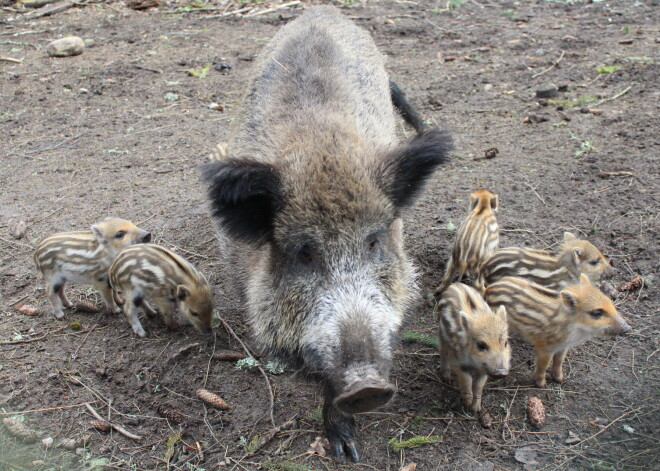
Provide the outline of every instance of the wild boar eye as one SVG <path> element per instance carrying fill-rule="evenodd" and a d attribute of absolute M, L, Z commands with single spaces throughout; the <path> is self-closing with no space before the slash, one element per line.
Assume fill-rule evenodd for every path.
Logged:
<path fill-rule="evenodd" d="M 378 239 L 373 239 L 368 245 L 368 250 L 371 251 L 375 249 L 379 243 Z"/>
<path fill-rule="evenodd" d="M 126 235 L 126 231 L 120 231 L 116 233 L 115 236 L 116 239 L 121 239 Z"/>
<path fill-rule="evenodd" d="M 602 309 L 598 309 L 593 311 L 592 310 L 589 314 L 595 319 L 598 319 L 602 317 L 604 315 L 604 311 Z"/>
<path fill-rule="evenodd" d="M 488 345 L 485 343 L 481 341 L 477 341 L 476 343 L 477 347 L 480 351 L 488 351 L 489 349 Z"/>
<path fill-rule="evenodd" d="M 596 266 L 601 263 L 600 259 L 595 259 L 597 260 L 593 260 L 589 262 L 591 266 Z"/>
<path fill-rule="evenodd" d="M 192 311 L 189 311 L 191 316 L 195 317 L 199 317 L 199 314 L 198 313 L 191 310 Z"/>
<path fill-rule="evenodd" d="M 313 257 L 310 250 L 307 248 L 302 248 L 298 253 L 298 258 L 300 262 L 307 264 L 312 262 L 313 261 Z"/>

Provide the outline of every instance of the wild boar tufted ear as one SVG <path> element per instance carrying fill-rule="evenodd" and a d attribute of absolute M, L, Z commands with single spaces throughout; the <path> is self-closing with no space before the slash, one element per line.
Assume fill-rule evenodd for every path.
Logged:
<path fill-rule="evenodd" d="M 281 205 L 281 185 L 278 172 L 272 165 L 248 159 L 228 159 L 223 161 L 209 163 L 202 167 L 203 177 L 209 184 L 208 194 L 210 201 L 212 214 L 231 237 L 258 245 L 265 243 L 272 235 L 274 218 Z"/>
<path fill-rule="evenodd" d="M 109 243 L 100 227 L 96 225 L 91 225 L 91 230 L 95 236 L 97 240 L 100 245 L 104 245 Z"/>
<path fill-rule="evenodd" d="M 498 316 L 503 320 L 506 321 L 507 319 L 507 314 L 506 309 L 504 305 L 501 305 L 496 309 L 495 314 Z"/>
<path fill-rule="evenodd" d="M 573 294 L 565 290 L 560 292 L 561 301 L 564 307 L 569 314 L 574 314 L 577 303 L 577 298 Z"/>
<path fill-rule="evenodd" d="M 564 241 L 576 240 L 577 238 L 575 235 L 570 232 L 566 231 L 565 233 L 564 231 Z"/>
<path fill-rule="evenodd" d="M 446 161 L 449 153 L 453 148 L 452 140 L 448 133 L 438 128 L 433 128 L 417 136 L 410 142 L 399 147 L 386 156 L 382 170 L 381 181 L 383 188 L 397 208 L 408 207 L 412 205 L 423 188 L 426 181 L 436 169 L 440 165 Z"/>

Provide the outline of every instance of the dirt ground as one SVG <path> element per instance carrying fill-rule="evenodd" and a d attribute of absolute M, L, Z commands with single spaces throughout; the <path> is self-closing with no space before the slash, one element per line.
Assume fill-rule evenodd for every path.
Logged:
<path fill-rule="evenodd" d="M 293 371 L 266 375 L 274 393 L 274 424 L 293 423 L 250 456 L 272 429 L 268 384 L 258 370 L 237 370 L 235 362 L 220 360 L 221 350 L 244 351 L 221 323 L 207 342 L 189 326 L 173 332 L 156 319 L 142 320 L 149 337 L 137 340 L 124 317 L 68 310 L 65 322 L 53 319 L 32 259 L 34 245 L 53 232 L 84 229 L 108 215 L 127 217 L 155 234 L 155 241 L 183 254 L 209 276 L 221 316 L 250 349 L 254 346 L 238 306 L 225 296 L 227 280 L 219 272 L 219 256 L 198 170 L 214 146 L 227 138 L 255 55 L 283 24 L 300 14 L 305 4 L 249 18 L 210 16 L 246 7 L 261 11 L 268 7 L 247 0 L 224 4 L 178 3 L 138 12 L 119 2 L 93 2 L 35 20 L 5 3 L 0 13 L 0 56 L 23 60 L 21 64 L 0 60 L 0 418 L 15 416 L 44 439 L 90 438 L 88 448 L 75 451 L 23 441 L 0 428 L 0 470 L 70 470 L 337 469 L 331 460 L 306 452 L 321 431 L 319 387 Z M 614 287 L 642 275 L 647 285 L 622 295 L 617 307 L 634 328 L 625 338 L 592 340 L 568 353 L 566 383 L 540 390 L 531 386 L 533 350 L 514 338 L 512 371 L 508 379 L 488 382 L 484 402 L 495 423 L 487 430 L 458 406 L 455 385 L 445 383 L 437 373 L 438 355 L 423 343 L 403 343 L 396 355 L 392 377 L 399 391 L 387 408 L 357 417 L 362 462 L 345 468 L 381 470 L 451 470 L 659 469 L 659 456 L 658 215 L 659 98 L 658 59 L 660 12 L 657 1 L 418 1 L 347 2 L 341 10 L 370 31 L 388 60 L 388 70 L 427 120 L 450 129 L 457 149 L 450 164 L 437 172 L 419 203 L 407 216 L 407 247 L 419 267 L 423 294 L 441 278 L 453 235 L 451 228 L 464 217 L 470 192 L 485 187 L 500 195 L 501 246 L 556 248 L 566 229 L 589 239 L 614 261 Z M 421 297 L 401 332 L 436 335 L 432 310 Z M 51 40 L 75 34 L 87 41 L 83 55 L 50 59 L 44 49 Z M 85 403 L 142 439 L 96 431 Z M 538 431 L 527 422 L 524 406 L 530 396 L 538 396 L 546 406 L 547 424 Z M 194 396 L 202 386 L 220 395 L 233 406 L 227 412 L 206 406 Z M 436 435 L 440 442 L 395 452 L 387 442 Z M 548 82 L 559 86 L 558 102 L 539 103 L 534 91 Z M 98 294 L 84 286 L 69 287 L 70 297 L 100 304 Z M 39 307 L 37 316 L 28 316 L 16 310 L 23 302 Z M 22 239 L 12 236 L 20 220 L 28 226 Z M 217 10 L 175 12 L 194 5 Z M 494 159 L 482 158 L 491 147 L 499 151 Z"/>

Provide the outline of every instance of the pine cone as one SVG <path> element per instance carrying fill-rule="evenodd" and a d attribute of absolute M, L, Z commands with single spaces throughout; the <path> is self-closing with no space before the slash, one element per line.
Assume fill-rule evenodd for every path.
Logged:
<path fill-rule="evenodd" d="M 185 420 L 184 416 L 175 409 L 169 404 L 158 404 L 156 408 L 157 412 L 163 417 L 176 424 L 182 424 Z"/>
<path fill-rule="evenodd" d="M 86 435 L 76 438 L 70 438 L 62 439 L 57 442 L 57 446 L 63 448 L 71 450 L 75 450 L 78 448 L 82 448 L 88 446 L 91 441 L 91 435 Z"/>
<path fill-rule="evenodd" d="M 16 307 L 16 310 L 21 313 L 28 316 L 35 316 L 39 314 L 39 311 L 37 307 L 33 305 L 24 303 L 21 303 L 20 305 Z"/>
<path fill-rule="evenodd" d="M 221 361 L 235 361 L 240 360 L 246 358 L 246 356 L 239 352 L 228 350 L 223 350 L 213 355 L 213 359 Z"/>
<path fill-rule="evenodd" d="M 618 291 L 634 291 L 642 288 L 644 284 L 644 280 L 640 277 L 636 277 L 630 281 L 621 285 L 618 289 L 620 290 Z"/>
<path fill-rule="evenodd" d="M 97 430 L 103 432 L 108 432 L 111 428 L 110 424 L 107 421 L 103 420 L 94 420 L 89 423 Z"/>
<path fill-rule="evenodd" d="M 230 408 L 229 404 L 224 401 L 220 396 L 205 389 L 198 389 L 196 392 L 197 397 L 204 402 L 208 404 L 221 410 L 227 410 Z"/>
<path fill-rule="evenodd" d="M 76 310 L 81 312 L 96 313 L 100 312 L 100 309 L 94 304 L 88 301 L 82 300 L 77 302 L 76 306 Z"/>
<path fill-rule="evenodd" d="M 3 424 L 9 434 L 18 438 L 25 442 L 30 443 L 37 441 L 38 438 L 37 433 L 31 430 L 22 422 L 14 418 L 3 418 L 2 421 Z"/>
<path fill-rule="evenodd" d="M 527 412 L 528 418 L 530 422 L 535 428 L 540 429 L 545 423 L 546 417 L 545 408 L 543 404 L 539 398 L 535 397 L 530 397 L 527 403 Z"/>

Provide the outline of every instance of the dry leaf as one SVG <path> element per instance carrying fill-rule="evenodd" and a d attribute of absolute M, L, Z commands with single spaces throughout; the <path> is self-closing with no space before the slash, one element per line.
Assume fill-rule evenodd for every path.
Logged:
<path fill-rule="evenodd" d="M 401 467 L 399 471 L 415 471 L 417 468 L 417 464 L 415 463 L 411 463 L 409 464 Z"/>
<path fill-rule="evenodd" d="M 309 447 L 308 452 L 312 452 L 317 454 L 323 457 L 325 457 L 327 453 L 326 449 L 329 448 L 329 441 L 325 438 L 319 436 L 315 438 L 314 442 L 311 443 Z"/>
<path fill-rule="evenodd" d="M 27 227 L 25 221 L 21 220 L 14 227 L 12 234 L 15 239 L 21 239 L 25 234 L 26 229 Z"/>
<path fill-rule="evenodd" d="M 198 389 L 196 392 L 197 397 L 206 403 L 221 410 L 228 410 L 230 407 L 228 403 L 223 400 L 220 396 L 205 389 Z"/>

